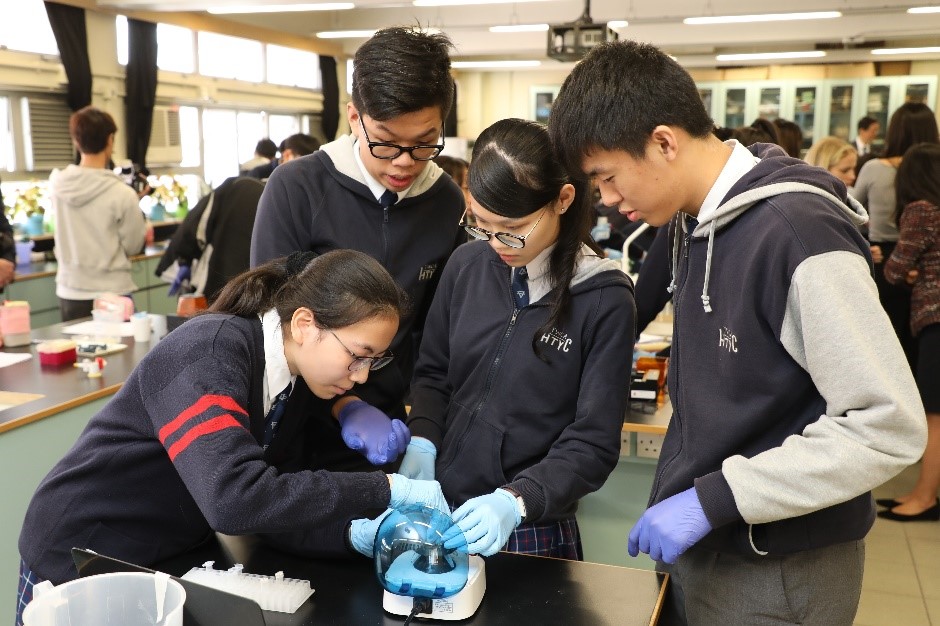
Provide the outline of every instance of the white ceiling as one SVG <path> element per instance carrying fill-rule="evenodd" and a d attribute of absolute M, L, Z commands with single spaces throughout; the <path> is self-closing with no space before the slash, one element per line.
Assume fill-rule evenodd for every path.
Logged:
<path fill-rule="evenodd" d="M 758 3 L 751 0 L 682 0 L 671 2 L 660 0 L 594 0 L 589 9 L 593 21 L 628 20 L 629 26 L 619 30 L 619 36 L 654 43 L 675 56 L 687 68 L 729 65 L 714 61 L 715 53 L 813 50 L 819 44 L 829 47 L 825 58 L 808 61 L 821 63 L 920 59 L 929 58 L 940 59 L 940 54 L 931 56 L 873 57 L 869 51 L 873 42 L 885 42 L 885 47 L 940 46 L 940 14 L 907 14 L 906 8 L 926 4 L 888 0 L 834 0 L 822 5 L 819 0 L 790 0 L 784 3 Z M 223 15 L 219 17 L 301 36 L 315 36 L 316 31 L 376 29 L 390 25 L 415 24 L 439 28 L 450 36 L 456 47 L 453 59 L 541 59 L 545 69 L 558 62 L 547 57 L 547 32 L 500 34 L 490 33 L 487 28 L 494 25 L 541 23 L 558 24 L 576 21 L 584 12 L 585 4 L 578 0 L 534 0 L 506 4 L 446 7 L 414 7 L 410 0 L 352 0 L 357 8 L 345 11 Z M 112 0 L 97 0 L 97 6 L 120 10 L 177 11 L 200 11 L 209 7 L 254 4 L 304 4 L 313 0 Z M 695 16 L 816 11 L 841 10 L 843 17 L 823 20 L 701 26 L 683 25 L 682 18 Z M 342 45 L 344 52 L 352 55 L 362 39 L 331 40 Z"/>

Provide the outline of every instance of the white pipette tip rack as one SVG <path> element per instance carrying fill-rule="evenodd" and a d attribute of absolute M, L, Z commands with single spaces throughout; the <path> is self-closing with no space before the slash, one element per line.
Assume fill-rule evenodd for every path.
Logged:
<path fill-rule="evenodd" d="M 217 570 L 213 568 L 214 561 L 208 561 L 201 567 L 195 567 L 180 578 L 209 587 L 250 599 L 258 603 L 262 610 L 286 613 L 294 613 L 314 592 L 309 581 L 289 578 L 285 578 L 281 570 L 273 576 L 243 573 L 243 564 L 237 564 L 227 570 Z"/>

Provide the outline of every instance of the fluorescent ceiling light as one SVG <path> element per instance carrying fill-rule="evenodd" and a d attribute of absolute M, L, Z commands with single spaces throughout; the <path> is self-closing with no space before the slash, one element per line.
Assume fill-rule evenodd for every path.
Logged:
<path fill-rule="evenodd" d="M 940 13 L 940 6 L 928 6 L 926 7 L 915 7 L 907 9 L 907 13 L 916 14 Z"/>
<path fill-rule="evenodd" d="M 540 66 L 541 62 L 537 60 L 503 60 L 499 61 L 452 61 L 451 66 L 456 69 L 490 69 L 509 68 L 536 67 Z"/>
<path fill-rule="evenodd" d="M 913 47 L 909 48 L 895 48 L 875 49 L 871 50 L 871 54 L 876 55 L 890 55 L 911 54 L 940 53 L 940 47 Z"/>
<path fill-rule="evenodd" d="M 607 26 L 612 29 L 618 29 L 625 28 L 629 25 L 627 20 L 613 20 L 607 22 Z"/>
<path fill-rule="evenodd" d="M 497 4 L 506 4 L 520 2 L 531 2 L 540 0 L 413 0 L 413 5 L 420 7 L 443 6 L 474 5 Z"/>
<path fill-rule="evenodd" d="M 684 24 L 693 25 L 723 24 L 730 23 L 743 23 L 798 20 L 825 19 L 837 18 L 842 16 L 841 12 L 837 11 L 826 11 L 822 12 L 785 13 L 777 14 L 743 15 L 717 16 L 693 17 L 683 19 Z"/>
<path fill-rule="evenodd" d="M 298 12 L 345 10 L 356 8 L 354 4 L 350 2 L 335 2 L 333 3 L 306 4 L 268 5 L 238 6 L 227 6 L 211 7 L 206 10 L 211 14 L 238 14 L 261 13 Z"/>
<path fill-rule="evenodd" d="M 316 33 L 316 37 L 326 39 L 349 38 L 370 38 L 375 34 L 376 30 L 347 30 L 345 31 L 324 31 Z"/>
<path fill-rule="evenodd" d="M 758 60 L 788 59 L 809 58 L 817 58 L 826 56 L 826 51 L 797 51 L 793 52 L 779 52 L 757 53 L 731 54 L 720 54 L 715 57 L 717 61 L 735 61 Z"/>
<path fill-rule="evenodd" d="M 548 30 L 549 26 L 546 22 L 545 24 L 519 24 L 511 25 L 493 26 L 489 28 L 489 31 L 495 33 L 506 33 L 529 32 L 543 32 Z"/>

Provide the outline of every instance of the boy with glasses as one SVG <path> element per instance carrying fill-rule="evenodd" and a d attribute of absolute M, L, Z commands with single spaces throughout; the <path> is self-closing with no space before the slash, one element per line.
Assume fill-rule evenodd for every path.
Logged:
<path fill-rule="evenodd" d="M 403 318 L 391 350 L 397 355 L 394 363 L 371 376 L 356 392 L 321 407 L 317 438 L 320 452 L 313 466 L 334 469 L 366 469 L 359 455 L 349 453 L 343 445 L 360 450 L 373 465 L 394 461 L 408 443 L 407 431 L 397 420 L 405 417 L 404 406 L 424 319 L 445 261 L 465 237 L 457 222 L 465 207 L 461 190 L 432 160 L 444 148 L 443 125 L 454 99 L 447 36 L 394 26 L 379 31 L 355 52 L 352 98 L 346 109 L 351 133 L 325 145 L 315 154 L 280 165 L 273 173 L 260 200 L 252 238 L 251 266 L 303 249 L 319 253 L 342 248 L 364 251 L 382 263 L 411 298 L 414 313 Z"/>
<path fill-rule="evenodd" d="M 657 468 L 649 507 L 628 535 L 628 553 L 646 552 L 669 573 L 675 617 L 692 624 L 852 624 L 860 597 L 865 537 L 875 518 L 870 491 L 918 459 L 925 446 L 925 417 L 904 355 L 876 295 L 868 246 L 857 229 L 867 218 L 841 182 L 824 171 L 791 158 L 774 145 L 719 141 L 692 78 L 675 60 L 651 45 L 625 41 L 598 46 L 572 70 L 554 103 L 549 124 L 553 142 L 569 166 L 595 178 L 604 201 L 632 219 L 672 228 L 674 327 L 668 379 L 673 413 Z"/>

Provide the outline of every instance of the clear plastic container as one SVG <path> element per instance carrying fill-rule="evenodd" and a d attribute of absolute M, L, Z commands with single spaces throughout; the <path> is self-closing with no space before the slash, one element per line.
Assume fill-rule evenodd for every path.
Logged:
<path fill-rule="evenodd" d="M 162 573 L 112 573 L 85 577 L 55 587 L 47 581 L 34 586 L 34 598 L 24 610 L 24 626 L 83 626 L 119 624 L 123 626 L 182 626 L 185 591 L 179 583 Z"/>

